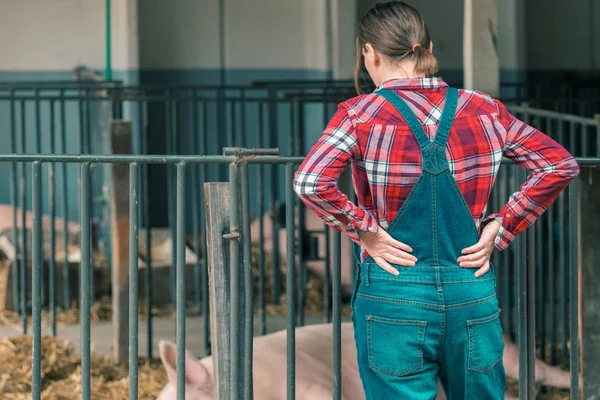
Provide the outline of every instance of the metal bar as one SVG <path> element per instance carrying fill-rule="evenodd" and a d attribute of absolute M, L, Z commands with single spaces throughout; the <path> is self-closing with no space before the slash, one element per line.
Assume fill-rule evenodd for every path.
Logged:
<path fill-rule="evenodd" d="M 143 199 L 144 217 L 146 232 L 145 246 L 146 250 L 145 288 L 145 307 L 146 319 L 147 341 L 147 354 L 148 358 L 152 359 L 153 349 L 152 343 L 153 335 L 153 330 L 152 299 L 152 265 L 151 242 L 152 231 L 151 230 L 149 196 L 148 182 L 150 181 L 150 175 L 148 166 L 146 164 L 143 169 L 144 175 L 144 190 Z"/>
<path fill-rule="evenodd" d="M 559 319 L 559 327 L 562 331 L 562 341 L 563 349 L 567 349 L 567 309 L 566 294 L 563 290 L 567 284 L 566 263 L 566 240 L 564 227 L 566 226 L 564 195 L 562 193 L 558 200 L 559 236 L 558 256 L 559 260 L 559 281 L 560 293 L 562 293 L 559 299 L 559 310 L 557 314 Z M 567 351 L 563 351 L 562 354 L 561 365 L 566 366 L 568 361 Z"/>
<path fill-rule="evenodd" d="M 134 400 L 138 400 L 138 318 L 139 314 L 138 305 L 138 293 L 139 288 L 138 275 L 139 270 L 138 263 L 138 208 L 139 202 L 138 198 L 139 184 L 139 165 L 135 163 L 130 164 L 129 197 L 130 202 L 129 209 L 129 216 L 130 220 L 129 229 L 129 309 L 129 399 Z"/>
<path fill-rule="evenodd" d="M 177 258 L 177 233 L 176 218 L 177 214 L 176 205 L 176 199 L 173 199 L 173 193 L 176 193 L 172 186 L 176 184 L 176 179 L 172 178 L 176 171 L 169 167 L 169 175 L 171 178 L 169 188 L 172 192 L 171 197 L 172 200 L 169 204 L 169 212 L 172 218 L 170 223 L 172 242 L 172 264 L 170 269 L 172 305 L 175 309 L 177 306 L 177 298 L 178 298 L 176 290 L 177 282 L 176 272 Z M 178 129 L 177 120 L 177 102 L 173 101 L 168 105 L 174 109 L 172 109 L 170 122 L 172 123 L 172 128 L 169 132 L 167 139 L 170 143 L 171 154 L 178 154 L 177 142 Z"/>
<path fill-rule="evenodd" d="M 535 272 L 537 276 L 536 292 L 537 304 L 537 311 L 534 315 L 537 319 L 536 321 L 537 333 L 540 339 L 540 355 L 541 359 L 545 359 L 545 343 L 546 339 L 545 316 L 545 279 L 547 271 L 545 270 L 544 266 L 549 264 L 544 262 L 542 238 L 543 231 L 542 230 L 544 221 L 547 215 L 543 215 L 534 225 L 533 229 L 535 229 Z M 534 243 L 530 243 L 530 246 L 534 246 Z"/>
<path fill-rule="evenodd" d="M 90 240 L 91 234 L 90 224 L 91 216 L 90 214 L 91 192 L 90 178 L 91 172 L 89 163 L 82 163 L 80 178 L 81 184 L 80 189 L 81 205 L 80 209 L 81 239 L 80 291 L 81 335 L 81 370 L 82 400 L 89 400 L 91 395 L 90 365 L 90 314 L 91 298 L 89 294 L 90 288 L 90 277 L 91 251 Z"/>
<path fill-rule="evenodd" d="M 572 121 L 569 124 L 569 149 L 572 154 L 577 154 L 576 147 L 576 138 L 575 134 L 576 128 L 576 122 Z"/>
<path fill-rule="evenodd" d="M 27 292 L 26 288 L 27 284 L 27 256 L 28 252 L 27 247 L 27 230 L 26 223 L 27 201 L 27 174 L 25 165 L 21 164 L 21 171 L 21 245 L 20 282 L 20 295 L 22 326 L 23 334 L 27 334 Z M 26 148 L 26 131 L 25 102 L 21 100 L 21 152 L 25 154 Z"/>
<path fill-rule="evenodd" d="M 527 310 L 526 317 L 527 323 L 526 340 L 528 363 L 526 364 L 527 368 L 527 381 L 528 387 L 527 389 L 529 398 L 535 399 L 535 335 L 536 331 L 535 326 L 536 319 L 535 300 L 536 300 L 535 293 L 536 251 L 535 247 L 536 237 L 536 230 L 530 227 L 527 233 L 527 253 L 528 262 L 526 263 L 527 275 Z"/>
<path fill-rule="evenodd" d="M 196 256 L 196 262 L 194 266 L 193 283 L 194 281 L 194 302 L 199 311 L 201 310 L 202 294 L 201 250 L 200 231 L 200 216 L 203 203 L 199 201 L 200 196 L 199 169 L 199 165 L 192 165 L 191 170 L 192 177 L 191 184 L 191 194 L 192 200 L 191 216 L 193 239 L 193 245 Z M 190 148 L 193 154 L 199 154 L 198 118 L 196 103 L 192 103 L 191 112 L 192 126 L 190 138 Z"/>
<path fill-rule="evenodd" d="M 36 99 L 34 103 L 35 132 L 34 141 L 34 149 L 37 154 L 41 154 L 41 125 L 40 104 L 40 100 Z M 41 277 L 41 301 L 43 304 L 45 295 L 44 284 L 44 271 L 43 273 L 44 266 L 42 262 L 41 270 L 42 268 Z M 36 94 L 38 94 L 40 90 L 36 90 Z"/>
<path fill-rule="evenodd" d="M 113 101 L 113 115 L 114 119 L 121 119 L 121 112 L 120 107 L 124 100 L 135 101 L 166 102 L 169 98 L 164 95 L 144 95 L 134 92 L 127 92 L 123 93 L 123 88 L 116 87 L 109 90 L 106 95 L 93 95 L 89 96 L 79 95 L 65 95 L 64 99 L 68 101 L 81 101 L 100 102 Z M 293 95 L 277 98 L 243 96 L 243 98 L 238 96 L 220 97 L 200 97 L 197 99 L 216 104 L 225 102 L 238 101 L 243 101 L 247 103 L 253 103 L 266 102 L 276 104 L 288 104 L 298 98 L 298 95 Z M 42 95 L 38 96 L 30 95 L 15 95 L 13 99 L 31 101 L 37 99 L 46 101 L 55 100 L 59 97 L 55 95 Z M 346 100 L 351 97 L 351 93 L 340 93 L 335 96 L 328 96 L 328 100 L 341 102 Z M 320 95 L 316 95 L 312 97 L 306 96 L 302 97 L 303 101 L 313 103 L 321 104 L 324 98 Z M 191 102 L 191 97 L 173 96 L 172 98 L 181 103 Z M 10 96 L 0 94 L 0 100 L 9 100 Z M 170 86 L 167 90 L 172 90 Z M 220 131 L 218 127 L 217 131 Z"/>
<path fill-rule="evenodd" d="M 19 238 L 17 230 L 18 217 L 17 215 L 19 191 L 18 182 L 18 164 L 12 162 L 10 166 L 11 179 L 10 183 L 11 203 L 13 212 L 12 219 L 12 232 L 11 236 L 13 244 L 15 248 L 15 258 L 12 262 L 12 278 L 13 306 L 14 310 L 19 311 L 19 261 L 20 247 Z M 10 150 L 12 154 L 17 153 L 16 112 L 15 102 L 11 99 L 10 104 L 10 118 L 11 144 Z M 14 93 L 11 89 L 11 95 Z"/>
<path fill-rule="evenodd" d="M 181 163 L 177 165 L 177 191 L 176 196 L 177 205 L 176 238 L 177 248 L 176 289 L 177 296 L 176 303 L 176 327 L 177 367 L 177 396 L 178 400 L 185 400 L 185 350 L 186 344 L 185 327 L 186 271 L 185 244 L 186 222 L 185 197 L 185 183 L 186 163 Z"/>
<path fill-rule="evenodd" d="M 331 322 L 331 316 L 330 312 L 331 308 L 330 299 L 330 292 L 331 270 L 331 262 L 330 239 L 330 233 L 328 225 L 324 223 L 324 231 L 325 253 L 325 267 L 323 279 L 323 290 L 324 322 L 329 323 Z"/>
<path fill-rule="evenodd" d="M 554 211 L 555 207 L 551 206 L 548 210 L 548 219 L 547 217 L 548 225 L 548 274 L 548 291 L 549 313 L 549 321 L 548 325 L 550 330 L 549 334 L 550 346 L 550 361 L 552 365 L 556 365 L 556 329 L 557 331 L 556 322 L 555 297 L 556 287 L 555 278 L 556 272 L 555 265 L 556 261 L 555 257 L 554 228 L 555 216 Z"/>
<path fill-rule="evenodd" d="M 205 207 L 202 206 L 200 214 L 201 221 L 200 225 L 202 241 L 205 250 L 204 265 L 202 276 L 202 300 L 204 321 L 209 321 L 210 305 L 209 296 L 208 256 Z M 199 137 L 203 140 L 199 140 L 199 144 L 201 145 L 199 153 L 204 155 L 207 151 L 208 145 L 208 125 L 207 106 L 205 102 L 202 103 L 202 130 L 203 134 Z M 211 355 L 211 345 L 210 324 L 204 323 L 204 352 L 206 356 Z M 204 188 L 204 184 L 207 179 L 206 165 L 200 165 L 200 183 L 202 190 L 200 190 L 200 204 L 205 205 Z"/>
<path fill-rule="evenodd" d="M 230 349 L 231 361 L 230 368 L 231 400 L 237 400 L 241 398 L 242 388 L 242 381 L 240 378 L 240 355 L 238 349 L 240 342 L 240 325 L 239 321 L 240 311 L 240 300 L 239 265 L 240 261 L 239 256 L 239 242 L 236 240 L 230 240 L 230 294 L 231 298 L 230 319 Z M 230 164 L 230 185 L 231 207 L 230 234 L 237 234 L 239 230 L 239 167 L 237 163 Z"/>
<path fill-rule="evenodd" d="M 220 155 L 203 156 L 179 155 L 138 155 L 104 154 L 84 155 L 62 154 L 53 155 L 47 154 L 0 154 L 0 162 L 33 162 L 38 161 L 44 163 L 52 162 L 71 163 L 86 163 L 98 164 L 115 163 L 130 163 L 134 162 L 152 164 L 177 164 L 181 163 L 192 164 L 229 164 L 237 159 L 236 157 Z M 257 156 L 249 158 L 245 161 L 249 164 L 277 165 L 290 164 L 299 164 L 304 161 L 304 157 L 270 156 Z M 600 162 L 600 158 L 594 157 L 575 157 L 575 159 L 580 166 L 597 166 Z M 503 160 L 501 164 L 514 164 L 508 160 Z"/>
<path fill-rule="evenodd" d="M 527 345 L 528 328 L 527 313 L 527 265 L 519 256 L 523 253 L 521 249 L 522 245 L 522 238 L 517 238 L 514 243 L 515 251 L 517 255 L 516 259 L 517 271 L 518 299 L 517 303 L 518 311 L 518 322 L 517 326 L 518 330 L 519 371 L 519 398 L 527 400 L 533 399 L 529 395 L 529 374 L 529 349 Z"/>
<path fill-rule="evenodd" d="M 260 335 L 266 335 L 266 315 L 265 308 L 266 304 L 265 297 L 265 262 L 264 235 L 264 174 L 265 168 L 261 165 L 257 165 L 257 201 L 259 232 L 259 237 L 258 272 L 258 295 L 259 307 Z M 260 103 L 258 109 L 258 146 L 263 147 L 264 117 L 264 104 Z"/>
<path fill-rule="evenodd" d="M 153 350 L 152 299 L 152 266 L 151 243 L 151 231 L 149 197 L 149 187 L 150 177 L 148 164 L 141 165 L 141 190 L 139 199 L 142 204 L 137 206 L 141 211 L 142 216 L 140 218 L 139 225 L 142 221 L 146 230 L 145 245 L 146 251 L 144 287 L 147 340 L 147 344 L 146 353 L 148 358 L 152 360 Z M 139 136 L 139 150 L 141 154 L 147 154 L 148 151 L 146 129 L 147 103 L 140 103 L 139 112 L 139 124 L 138 128 Z"/>
<path fill-rule="evenodd" d="M 596 157 L 600 157 L 600 113 L 595 113 L 594 118 L 596 121 L 596 125 L 591 128 L 595 129 L 596 140 L 595 141 L 595 155 Z M 600 102 L 599 100 L 598 107 L 599 109 L 600 107 Z"/>
<path fill-rule="evenodd" d="M 281 277 L 279 239 L 279 172 L 276 166 L 272 166 L 271 171 L 271 178 L 272 185 L 271 190 L 272 232 L 272 245 L 273 245 L 271 258 L 272 270 L 271 303 L 275 305 L 280 305 L 281 285 Z M 269 103 L 269 141 L 270 147 L 276 148 L 278 141 L 277 133 L 278 131 L 278 111 L 277 104 L 273 103 Z M 277 97 L 276 91 L 268 90 L 268 98 Z"/>
<path fill-rule="evenodd" d="M 50 232 L 50 248 L 49 271 L 49 295 L 50 321 L 52 336 L 57 336 L 56 306 L 56 294 L 55 287 L 56 273 L 55 269 L 56 265 L 56 195 L 55 186 L 56 182 L 55 173 L 55 167 L 54 163 L 50 163 L 48 172 L 49 178 L 49 207 L 51 223 Z M 55 101 L 50 101 L 50 155 L 55 152 L 54 140 L 55 136 Z M 64 222 L 66 225 L 67 221 L 65 218 Z"/>
<path fill-rule="evenodd" d="M 294 209 L 293 205 L 295 196 L 293 188 L 294 170 L 292 165 L 286 165 L 286 269 L 286 304 L 287 310 L 286 314 L 287 338 L 287 399 L 291 400 L 295 399 L 295 383 L 296 360 L 295 347 L 296 343 L 295 338 L 295 293 L 294 289 L 295 285 L 295 264 L 294 227 L 295 223 L 294 218 Z"/>
<path fill-rule="evenodd" d="M 304 238 L 303 240 L 305 225 L 305 209 L 302 203 L 300 205 L 300 199 L 296 196 L 295 203 L 298 210 L 299 218 L 299 226 L 297 230 L 298 240 L 297 239 L 298 257 L 298 264 L 300 269 L 299 274 L 299 284 L 298 293 L 299 297 L 298 302 L 298 320 L 297 324 L 300 326 L 305 326 L 305 309 L 307 294 L 307 265 L 304 259 Z"/>
<path fill-rule="evenodd" d="M 508 334 L 512 336 L 512 325 L 510 307 L 511 303 L 510 298 L 510 291 L 511 285 L 509 285 L 511 273 L 510 275 L 511 269 L 509 263 L 509 251 L 503 251 L 501 256 L 502 260 L 503 287 L 502 298 L 502 306 L 505 312 L 503 312 L 504 326 Z M 510 171 L 509 168 L 504 168 L 504 173 L 499 181 L 499 195 L 501 199 L 501 203 L 500 207 L 502 207 L 507 200 L 508 196 L 508 192 L 509 176 L 506 174 Z"/>
<path fill-rule="evenodd" d="M 78 112 L 79 120 L 78 118 L 79 126 L 79 153 L 81 154 L 85 154 L 85 122 L 84 117 L 83 102 L 85 98 L 80 98 L 78 102 Z"/>
<path fill-rule="evenodd" d="M 242 222 L 242 233 L 241 237 L 243 253 L 244 289 L 245 300 L 244 301 L 245 308 L 244 313 L 244 385 L 243 398 L 249 400 L 253 399 L 252 364 L 253 366 L 253 344 L 254 298 L 252 270 L 252 249 L 251 238 L 250 215 L 249 179 L 248 172 L 248 164 L 242 163 L 240 168 L 241 176 L 241 200 Z"/>
<path fill-rule="evenodd" d="M 216 132 L 224 132 L 226 128 L 226 117 L 224 108 L 223 95 L 223 91 L 218 89 L 217 94 L 217 98 L 215 103 L 216 115 Z M 226 172 L 224 167 L 218 167 L 218 181 L 224 181 L 225 179 Z M 222 141 L 223 143 L 222 135 L 216 135 L 215 140 L 215 144 L 217 149 L 224 147 Z"/>
<path fill-rule="evenodd" d="M 512 113 L 519 113 L 519 112 L 527 114 L 530 113 L 534 113 L 541 117 L 551 118 L 566 121 L 571 121 L 579 123 L 588 124 L 594 124 L 593 119 L 585 117 L 578 116 L 571 113 L 556 112 L 538 108 L 527 107 L 512 105 L 507 105 L 507 109 Z"/>
<path fill-rule="evenodd" d="M 68 248 L 69 231 L 68 230 L 68 190 L 67 167 L 65 163 L 61 163 L 62 187 L 62 192 L 61 213 L 63 217 L 63 247 L 64 251 L 63 266 L 63 301 L 65 310 L 70 308 L 71 303 L 70 296 L 70 279 L 69 275 Z M 66 109 L 64 99 L 61 99 L 60 106 L 61 131 L 60 138 L 60 150 L 63 154 L 67 152 L 66 141 Z M 61 97 L 64 97 L 64 92 L 61 88 Z"/>
<path fill-rule="evenodd" d="M 174 188 L 173 172 L 171 167 L 167 166 L 166 170 L 167 196 L 167 211 L 168 223 L 171 233 L 172 247 L 171 245 L 172 257 L 171 267 L 169 268 L 170 282 L 170 288 L 171 304 L 174 309 L 176 306 L 176 298 L 175 287 L 176 283 L 175 278 L 176 252 L 176 242 L 175 238 L 176 234 L 175 219 L 175 209 Z M 166 153 L 170 155 L 174 155 L 174 150 L 172 147 L 172 142 L 171 138 L 173 125 L 171 121 L 173 117 L 172 116 L 171 91 L 167 90 L 167 96 L 169 100 L 165 104 L 165 127 Z"/>
<path fill-rule="evenodd" d="M 357 205 L 356 191 L 355 193 L 353 182 L 352 172 L 353 171 L 349 170 L 347 181 L 348 181 L 348 189 L 350 201 Z M 356 275 L 356 263 L 354 257 L 352 244 L 349 248 L 348 260 L 352 260 L 350 268 L 351 276 L 353 280 Z M 497 194 L 495 197 L 498 198 Z"/>
<path fill-rule="evenodd" d="M 578 241 L 578 225 L 579 221 L 578 209 L 579 205 L 578 196 L 579 182 L 576 178 L 569 187 L 568 192 L 568 199 L 570 213 L 569 220 L 569 256 L 569 260 L 570 278 L 569 283 L 570 305 L 570 339 L 571 343 L 570 354 L 570 365 L 571 379 L 570 398 L 575 399 L 579 397 L 579 362 L 580 358 L 579 343 L 579 304 L 578 300 L 579 296 L 579 267 L 578 258 L 579 254 Z"/>
<path fill-rule="evenodd" d="M 333 400 L 341 400 L 342 389 L 341 360 L 341 231 L 333 231 L 333 276 L 332 289 L 333 311 Z"/>
<path fill-rule="evenodd" d="M 32 332 L 32 398 L 36 400 L 41 399 L 41 304 L 42 274 L 42 226 L 41 222 L 42 218 L 41 199 L 41 163 L 35 162 L 32 166 L 32 198 L 33 218 L 32 231 L 33 235 L 32 240 Z"/>
<path fill-rule="evenodd" d="M 241 111 L 240 109 L 241 131 L 241 139 L 239 143 L 243 147 L 247 147 L 248 140 L 246 126 L 246 106 L 247 104 L 245 100 L 246 94 L 246 89 L 241 89 L 240 96 L 243 99 L 240 101 L 240 105 Z"/>
<path fill-rule="evenodd" d="M 91 118 L 90 101 L 85 101 L 84 105 L 85 113 L 85 141 L 84 154 L 90 154 L 92 149 L 91 148 Z M 90 89 L 86 89 L 86 95 L 89 93 Z"/>
<path fill-rule="evenodd" d="M 228 142 L 227 145 L 233 147 L 235 146 L 235 140 L 236 114 L 235 109 L 236 103 L 237 102 L 233 101 L 230 104 L 230 119 L 229 117 L 230 124 L 229 128 L 227 131 L 228 138 Z"/>
<path fill-rule="evenodd" d="M 581 156 L 588 156 L 588 141 L 587 126 L 583 125 L 580 125 L 581 129 L 581 133 L 579 137 L 580 141 L 581 141 L 582 151 Z"/>
<path fill-rule="evenodd" d="M 304 233 L 306 226 L 306 209 L 299 199 L 295 199 L 298 209 L 299 220 L 298 237 L 298 261 L 300 268 L 299 308 L 299 315 L 298 324 L 301 326 L 305 325 L 305 311 L 307 292 L 308 270 L 304 252 Z M 303 138 L 305 134 L 305 115 L 304 102 L 300 100 L 296 102 L 297 108 L 297 126 L 295 132 L 295 147 L 293 153 L 289 156 L 300 156 L 303 152 Z M 301 89 L 301 93 L 304 93 L 304 89 Z"/>

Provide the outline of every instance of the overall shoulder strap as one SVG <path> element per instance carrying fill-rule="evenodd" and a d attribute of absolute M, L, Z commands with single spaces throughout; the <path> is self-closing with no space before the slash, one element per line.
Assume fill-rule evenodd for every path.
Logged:
<path fill-rule="evenodd" d="M 421 124 L 413 112 L 401 97 L 392 90 L 382 89 L 375 92 L 392 103 L 405 120 L 418 142 L 420 147 L 422 148 L 431 143 Z"/>
<path fill-rule="evenodd" d="M 392 90 L 382 89 L 375 92 L 385 98 L 392 103 L 405 120 L 416 138 L 421 148 L 431 143 L 429 139 L 417 117 L 402 98 Z M 444 108 L 434 142 L 440 146 L 445 147 L 454 118 L 458 102 L 459 93 L 457 89 L 448 87 Z"/>
<path fill-rule="evenodd" d="M 448 137 L 455 117 L 459 95 L 457 89 L 448 87 L 447 89 L 446 98 L 443 111 L 440 120 L 439 125 L 434 142 L 439 145 L 443 148 L 445 148 Z"/>

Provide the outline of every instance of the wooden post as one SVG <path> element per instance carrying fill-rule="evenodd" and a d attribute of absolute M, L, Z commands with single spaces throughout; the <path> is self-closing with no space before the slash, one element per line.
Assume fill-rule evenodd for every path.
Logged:
<path fill-rule="evenodd" d="M 111 211 L 112 270 L 112 300 L 113 342 L 113 354 L 115 362 L 124 363 L 128 362 L 129 330 L 128 324 L 129 312 L 129 185 L 129 164 L 111 164 L 111 191 L 110 195 Z M 110 130 L 111 134 L 111 149 L 113 154 L 132 154 L 132 126 L 130 121 L 112 121 Z"/>
<path fill-rule="evenodd" d="M 205 183 L 204 187 L 206 211 L 207 259 L 209 282 L 210 316 L 211 343 L 215 388 L 215 399 L 220 400 L 230 398 L 229 386 L 228 382 L 230 363 L 230 346 L 229 342 L 230 332 L 230 294 L 229 245 L 228 240 L 223 239 L 223 234 L 229 232 L 230 218 L 230 204 L 229 183 Z"/>
<path fill-rule="evenodd" d="M 600 170 L 592 167 L 581 167 L 580 189 L 579 238 L 580 242 L 579 251 L 579 308 L 580 312 L 579 335 L 580 339 L 581 369 L 583 399 L 597 399 L 600 392 L 600 345 L 600 300 L 600 286 L 597 281 L 600 274 L 600 249 L 598 245 L 600 241 L 600 214 L 597 209 L 600 202 Z"/>
<path fill-rule="evenodd" d="M 498 7 L 497 0 L 464 0 L 464 22 L 463 51 L 464 73 L 464 88 L 474 90 L 479 90 L 488 94 L 493 97 L 499 97 L 499 60 L 497 48 L 498 26 Z"/>

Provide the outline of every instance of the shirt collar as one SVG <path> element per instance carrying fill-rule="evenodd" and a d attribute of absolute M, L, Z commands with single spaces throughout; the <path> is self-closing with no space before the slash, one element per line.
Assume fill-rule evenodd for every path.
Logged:
<path fill-rule="evenodd" d="M 408 90 L 431 89 L 436 89 L 443 88 L 449 86 L 441 78 L 435 77 L 431 77 L 429 78 L 412 78 L 392 79 L 384 82 L 376 89 L 389 89 Z"/>

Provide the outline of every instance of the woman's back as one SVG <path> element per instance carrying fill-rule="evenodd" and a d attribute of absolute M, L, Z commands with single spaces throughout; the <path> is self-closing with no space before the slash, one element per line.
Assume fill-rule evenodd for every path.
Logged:
<path fill-rule="evenodd" d="M 418 144 L 406 122 L 393 105 L 376 92 L 349 99 L 340 105 L 317 144 L 313 148 L 296 174 L 295 189 L 309 207 L 333 226 L 345 231 L 355 240 L 355 228 L 366 230 L 378 225 L 384 228 L 393 220 L 421 174 L 421 156 Z M 460 90 L 457 109 L 446 147 L 446 157 L 452 174 L 466 202 L 476 226 L 499 215 L 505 217 L 496 242 L 500 249 L 504 248 L 538 216 L 542 213 L 578 172 L 577 165 L 569 153 L 547 136 L 510 115 L 503 104 L 480 92 Z M 431 141 L 435 138 L 446 97 L 447 85 L 441 78 L 394 79 L 383 83 L 378 89 L 391 89 L 403 99 L 417 118 Z M 503 156 L 533 171 L 530 178 L 499 212 L 486 217 L 486 205 Z M 359 207 L 354 207 L 344 194 L 334 189 L 340 173 L 351 160 L 353 168 L 353 179 Z"/>
<path fill-rule="evenodd" d="M 363 249 L 357 268 L 351 305 L 360 375 L 366 399 L 396 398 L 422 400 L 434 399 L 438 391 L 436 377 L 440 380 L 448 400 L 479 398 L 504 399 L 505 375 L 502 360 L 503 346 L 494 272 L 489 259 L 495 247 L 505 249 L 515 237 L 535 221 L 580 171 L 572 156 L 551 138 L 511 116 L 504 105 L 481 93 L 451 89 L 439 78 L 429 78 L 437 72 L 437 61 L 433 55 L 433 42 L 419 12 L 403 2 L 393 1 L 378 4 L 362 17 L 357 30 L 357 57 L 355 83 L 360 94 L 359 72 L 365 68 L 378 90 L 343 102 L 298 170 L 295 179 L 295 190 L 305 204 L 330 226 L 345 233 Z M 486 216 L 486 205 L 503 156 L 530 170 L 529 178 L 497 213 Z M 358 203 L 352 203 L 337 187 L 337 179 L 350 163 Z"/>

